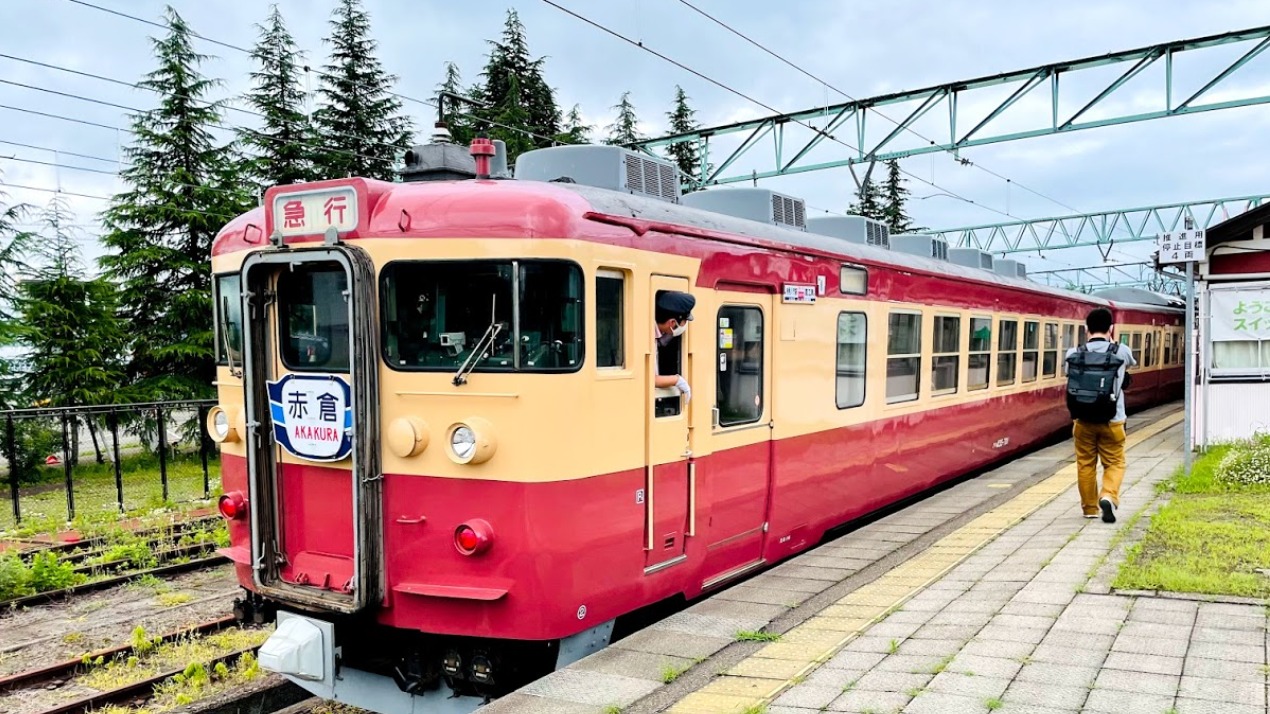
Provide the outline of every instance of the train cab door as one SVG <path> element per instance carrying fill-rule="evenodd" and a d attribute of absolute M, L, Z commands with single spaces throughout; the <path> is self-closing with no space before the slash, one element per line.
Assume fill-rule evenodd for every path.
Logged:
<path fill-rule="evenodd" d="M 716 374 L 715 406 L 712 415 L 712 444 L 708 484 L 703 484 L 703 493 L 708 493 L 710 513 L 706 541 L 703 589 L 722 584 L 762 565 L 771 497 L 772 463 L 772 342 L 774 297 L 770 294 L 740 293 L 727 297 L 714 316 L 713 333 L 708 336 L 713 348 L 713 367 Z M 705 314 L 696 320 L 705 323 Z"/>
<path fill-rule="evenodd" d="M 378 565 L 381 509 L 377 441 L 377 375 L 373 267 L 365 253 L 354 247 L 334 246 L 256 253 L 243 264 L 243 300 L 248 336 L 244 357 L 253 568 L 260 591 L 340 612 L 355 612 L 374 602 L 381 589 Z"/>
<path fill-rule="evenodd" d="M 685 399 L 675 387 L 656 389 L 654 379 L 656 375 L 685 374 L 692 389 L 698 386 L 692 383 L 692 345 L 702 338 L 690 327 L 684 335 L 672 338 L 664 345 L 658 346 L 655 324 L 649 324 L 645 339 L 648 346 L 645 360 L 646 392 L 645 486 L 642 495 L 645 511 L 645 573 L 650 574 L 685 561 L 685 539 L 690 533 L 690 506 L 693 471 L 691 444 L 691 412 Z M 654 321 L 656 297 L 663 291 L 691 292 L 688 278 L 653 275 L 648 298 L 650 323 Z M 699 392 L 693 391 L 693 399 L 702 398 Z"/>

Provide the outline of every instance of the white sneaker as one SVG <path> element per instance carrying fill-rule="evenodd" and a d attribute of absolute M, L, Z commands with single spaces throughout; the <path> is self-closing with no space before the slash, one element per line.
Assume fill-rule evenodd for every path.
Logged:
<path fill-rule="evenodd" d="M 1116 512 L 1116 506 L 1109 497 L 1102 497 L 1099 502 L 1103 522 L 1112 523 L 1116 522 L 1115 510 Z"/>

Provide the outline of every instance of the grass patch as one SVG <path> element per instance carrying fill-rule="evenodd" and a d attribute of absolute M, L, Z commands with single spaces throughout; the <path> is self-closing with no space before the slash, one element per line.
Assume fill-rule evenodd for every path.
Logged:
<path fill-rule="evenodd" d="M 890 639 L 888 646 L 888 654 L 894 655 L 898 652 L 900 645 L 899 641 L 895 639 Z"/>
<path fill-rule="evenodd" d="M 233 628 L 203 636 L 190 636 L 173 642 L 157 645 L 139 626 L 134 632 L 132 654 L 121 654 L 109 661 L 96 660 L 91 663 L 93 667 L 75 680 L 77 684 L 101 691 L 113 689 L 157 675 L 164 671 L 181 668 L 185 671 L 157 688 L 162 691 L 167 686 L 170 701 L 185 700 L 172 706 L 180 706 L 194 699 L 190 697 L 212 683 L 213 679 L 223 679 L 235 669 L 222 665 L 209 670 L 204 664 L 216 657 L 235 650 L 262 644 L 272 631 L 268 629 L 245 629 Z M 234 666 L 253 678 L 259 671 L 254 658 L 244 657 Z"/>
<path fill-rule="evenodd" d="M 667 664 L 662 667 L 661 674 L 661 679 L 664 684 L 669 684 L 679 678 L 683 673 L 687 671 L 688 667 L 680 668 L 671 664 Z"/>
<path fill-rule="evenodd" d="M 989 698 L 985 701 L 985 705 L 989 711 L 993 711 L 1002 707 L 1004 702 L 999 698 Z"/>
<path fill-rule="evenodd" d="M 187 593 L 169 593 L 160 593 L 157 597 L 160 604 L 165 607 L 172 607 L 188 603 L 194 600 L 193 596 Z"/>
<path fill-rule="evenodd" d="M 1171 500 L 1152 517 L 1147 531 L 1141 542 L 1133 545 L 1113 584 L 1117 588 L 1259 597 L 1270 597 L 1270 578 L 1257 570 L 1270 568 L 1270 484 L 1238 484 L 1223 479 L 1219 466 L 1231 449 L 1247 448 L 1237 444 L 1214 447 L 1195 461 L 1190 475 L 1183 475 L 1180 468 L 1161 490 L 1173 492 Z"/>
<path fill-rule="evenodd" d="M 169 495 L 167 502 L 163 500 L 158 457 L 152 454 L 135 454 L 122 456 L 120 461 L 124 496 L 123 510 L 126 515 L 139 515 L 158 509 L 189 508 L 210 503 L 203 500 L 203 476 L 200 456 L 196 453 L 174 455 L 167 460 Z M 19 497 L 23 520 L 19 525 L 14 521 L 10 489 L 4 488 L 0 494 L 0 530 L 4 535 L 25 538 L 54 532 L 67 527 L 67 503 L 63 466 L 42 467 L 42 478 L 39 482 L 21 485 Z M 70 524 L 80 529 L 104 518 L 116 520 L 121 516 L 112 463 L 97 464 L 91 455 L 85 455 L 72 472 L 77 519 Z M 218 454 L 214 449 L 209 451 L 208 475 L 211 498 L 219 497 L 221 480 Z"/>
<path fill-rule="evenodd" d="M 778 633 L 774 633 L 755 631 L 738 631 L 734 637 L 735 641 L 747 641 L 770 642 L 778 641 L 782 636 Z"/>

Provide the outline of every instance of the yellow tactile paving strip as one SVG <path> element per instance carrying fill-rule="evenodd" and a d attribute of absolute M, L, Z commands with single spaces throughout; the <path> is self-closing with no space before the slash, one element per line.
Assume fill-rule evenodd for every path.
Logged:
<path fill-rule="evenodd" d="M 722 674 L 701 689 L 686 696 L 667 710 L 672 714 L 731 714 L 757 710 L 837 654 L 846 644 L 956 566 L 967 557 L 1074 485 L 1076 473 L 1075 464 L 1070 464 L 995 509 L 985 513 L 936 542 L 932 547 L 826 608 Z M 1180 422 L 1184 416 L 1178 411 L 1132 432 L 1125 441 L 1128 449 Z"/>

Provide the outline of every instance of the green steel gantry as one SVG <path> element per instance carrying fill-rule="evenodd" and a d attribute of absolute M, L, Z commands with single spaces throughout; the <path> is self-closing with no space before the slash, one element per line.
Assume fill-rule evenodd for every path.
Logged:
<path fill-rule="evenodd" d="M 1122 262 L 1111 264 L 1029 272 L 1029 278 L 1052 286 L 1087 292 L 1113 287 L 1139 287 L 1165 294 L 1180 295 L 1184 285 L 1182 276 L 1156 270 L 1152 262 Z"/>
<path fill-rule="evenodd" d="M 1154 240 L 1158 233 L 1184 228 L 1183 219 L 1190 217 L 1195 228 L 1207 228 L 1227 218 L 1257 207 L 1270 200 L 1270 193 L 1114 210 L 1089 214 L 1079 214 L 925 231 L 947 240 L 950 246 L 972 247 L 1000 254 L 1050 249 L 1095 246 L 1108 251 L 1114 244 Z"/>
<path fill-rule="evenodd" d="M 1202 112 L 1270 103 L 1270 94 L 1261 93 L 1243 98 L 1199 102 L 1202 97 L 1227 84 L 1227 80 L 1270 46 L 1270 25 L 1198 38 L 1161 43 L 1142 48 L 1037 67 L 824 106 L 645 140 L 632 146 L 653 155 L 654 149 L 688 141 L 698 141 L 705 185 L 747 181 L 943 151 L 955 151 L 969 147 Z M 1252 43 L 1250 48 L 1191 93 L 1174 85 L 1174 59 L 1182 53 L 1240 43 Z M 1146 69 L 1163 61 L 1164 85 L 1158 109 L 1130 114 L 1107 100 Z M 1072 114 L 1061 112 L 1060 78 L 1110 65 L 1124 65 L 1124 71 Z M 1011 113 L 1021 100 L 1043 85 L 1049 88 L 1050 120 L 1031 130 L 994 132 L 989 125 Z M 901 136 L 935 108 L 942 106 L 949 116 L 947 134 L 913 146 L 899 147 Z M 959 123 L 958 106 L 1005 85 L 1016 87 L 983 118 L 967 128 Z M 771 138 L 775 160 L 770 169 L 727 173 L 739 160 Z M 880 120 L 877 108 L 904 104 L 917 105 L 901 119 L 888 122 L 881 140 L 873 139 L 867 130 Z M 744 138 L 718 166 L 710 169 L 710 140 L 744 133 Z M 826 143 L 850 146 L 851 156 L 815 161 L 812 155 Z"/>

